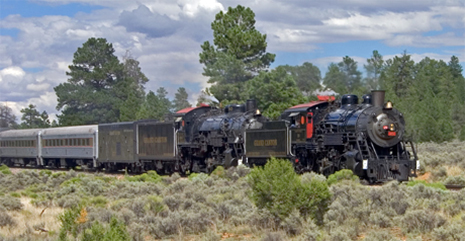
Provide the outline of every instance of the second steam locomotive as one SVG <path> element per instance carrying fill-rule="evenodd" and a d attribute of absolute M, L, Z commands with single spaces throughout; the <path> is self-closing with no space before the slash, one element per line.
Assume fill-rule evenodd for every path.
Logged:
<path fill-rule="evenodd" d="M 373 91 L 359 103 L 357 95 L 344 95 L 340 101 L 335 101 L 329 97 L 292 107 L 284 111 L 278 121 L 270 121 L 261 115 L 254 100 L 250 100 L 241 105 L 228 105 L 222 110 L 205 105 L 184 109 L 177 112 L 171 122 L 162 122 L 151 120 L 83 126 L 25 130 L 9 130 L 0 132 L 0 164 L 45 167 L 61 167 L 72 168 L 79 165 L 109 171 L 125 169 L 134 172 L 153 170 L 162 173 L 210 172 L 217 166 L 229 167 L 244 164 L 249 166 L 262 165 L 271 157 L 290 159 L 298 172 L 312 171 L 328 175 L 342 169 L 350 169 L 358 176 L 372 183 L 393 180 L 406 181 L 409 177 L 416 176 L 417 158 L 413 143 L 405 141 L 405 124 L 402 113 L 392 107 L 392 103 L 384 101 L 384 91 Z"/>

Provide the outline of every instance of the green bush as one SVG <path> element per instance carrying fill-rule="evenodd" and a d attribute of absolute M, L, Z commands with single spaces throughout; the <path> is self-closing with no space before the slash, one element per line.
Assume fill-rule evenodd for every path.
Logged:
<path fill-rule="evenodd" d="M 225 170 L 223 166 L 219 166 L 217 167 L 212 171 L 211 175 L 213 176 L 217 176 L 221 178 L 225 178 L 226 176 Z"/>
<path fill-rule="evenodd" d="M 338 171 L 333 174 L 329 175 L 328 180 L 327 178 L 328 185 L 331 185 L 341 181 L 344 180 L 358 181 L 359 179 L 359 177 L 353 174 L 352 170 L 347 169 L 343 169 L 339 171 Z"/>
<path fill-rule="evenodd" d="M 132 176 L 125 176 L 125 179 L 131 182 L 146 182 L 159 183 L 162 179 L 163 178 L 159 175 L 158 175 L 156 171 L 152 170 L 151 170 L 146 173 L 140 175 Z"/>
<path fill-rule="evenodd" d="M 331 196 L 326 182 L 314 179 L 308 183 L 302 183 L 301 179 L 295 172 L 293 166 L 289 161 L 271 158 L 264 167 L 255 167 L 248 176 L 248 181 L 252 189 L 251 198 L 259 209 L 266 208 L 269 212 L 283 221 L 295 209 L 299 210 L 301 215 L 304 217 L 310 216 L 316 218 L 321 221 L 326 210 Z"/>
<path fill-rule="evenodd" d="M 89 203 L 91 205 L 97 207 L 106 207 L 106 206 L 108 203 L 108 199 L 106 197 L 102 196 L 96 196 L 98 197 L 94 197 L 90 198 Z"/>
<path fill-rule="evenodd" d="M 3 164 L 3 165 L 0 166 L 0 172 L 6 175 L 12 174 L 12 173 L 8 166 L 7 166 Z"/>
<path fill-rule="evenodd" d="M 433 183 L 427 183 L 426 181 L 422 180 L 413 180 L 415 181 L 410 181 L 405 185 L 410 186 L 423 185 L 423 186 L 430 187 L 443 190 L 447 190 L 444 184 L 442 183 L 437 182 Z"/>
<path fill-rule="evenodd" d="M 98 221 L 94 222 L 90 229 L 86 229 L 83 233 L 81 240 L 84 241 L 122 241 L 131 240 L 130 236 L 125 225 L 116 218 L 112 217 L 109 227 L 105 229 L 104 225 L 100 224 Z"/>
<path fill-rule="evenodd" d="M 75 239 L 78 235 L 78 229 L 80 224 L 76 221 L 80 215 L 82 208 L 81 206 L 77 206 L 72 208 L 65 210 L 63 214 L 61 214 L 58 218 L 61 223 L 61 225 L 59 233 L 59 240 L 62 241 L 68 240 L 68 235 L 72 235 Z"/>

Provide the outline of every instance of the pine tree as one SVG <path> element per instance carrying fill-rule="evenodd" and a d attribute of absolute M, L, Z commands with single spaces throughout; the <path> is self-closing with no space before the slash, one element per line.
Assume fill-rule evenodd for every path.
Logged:
<path fill-rule="evenodd" d="M 183 87 L 178 88 L 178 89 L 172 104 L 174 111 L 176 111 L 189 107 L 191 107 L 191 105 L 188 101 L 188 93 L 187 93 L 185 88 Z"/>
<path fill-rule="evenodd" d="M 275 55 L 266 52 L 266 35 L 261 34 L 255 27 L 255 15 L 251 9 L 239 5 L 235 8 L 229 7 L 226 13 L 222 11 L 216 15 L 215 19 L 212 23 L 212 27 L 214 38 L 213 45 L 207 41 L 202 44 L 202 51 L 200 54 L 200 63 L 205 65 L 203 75 L 209 77 L 209 81 L 212 85 L 208 90 L 220 103 L 226 100 L 233 101 L 242 101 L 246 99 L 244 82 L 246 82 L 262 71 L 267 70 L 272 62 L 274 61 Z"/>
<path fill-rule="evenodd" d="M 70 71 L 65 73 L 70 77 L 66 82 L 55 87 L 54 89 L 58 98 L 57 110 L 61 110 L 62 114 L 57 116 L 61 125 L 73 125 L 92 124 L 118 121 L 119 116 L 119 107 L 121 100 L 115 92 L 115 85 L 119 82 L 123 80 L 123 66 L 114 54 L 113 46 L 103 38 L 90 38 L 87 42 L 74 53 L 73 64 L 69 66 Z"/>

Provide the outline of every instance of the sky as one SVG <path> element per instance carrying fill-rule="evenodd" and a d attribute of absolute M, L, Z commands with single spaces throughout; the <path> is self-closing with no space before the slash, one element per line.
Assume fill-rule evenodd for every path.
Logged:
<path fill-rule="evenodd" d="M 211 24 L 218 12 L 239 5 L 251 8 L 255 14 L 256 29 L 267 36 L 267 51 L 277 55 L 272 68 L 281 65 L 298 65 L 309 62 L 319 67 L 323 77 L 330 63 L 339 63 L 345 55 L 357 61 L 359 70 L 363 72 L 363 66 L 375 49 L 387 60 L 406 51 L 416 63 L 426 57 L 449 62 L 453 54 L 459 58 L 461 65 L 465 67 L 465 0 L 287 0 L 82 0 L 0 0 L 0 104 L 12 108 L 19 124 L 21 116 L 20 110 L 33 103 L 41 113 L 44 109 L 53 120 L 61 112 L 56 110 L 57 99 L 53 88 L 68 79 L 66 73 L 72 63 L 74 53 L 91 37 L 104 38 L 114 46 L 116 56 L 120 59 L 129 51 L 132 57 L 139 61 L 142 71 L 149 79 L 145 90 L 155 92 L 160 87 L 165 87 L 172 99 L 179 87 L 185 87 L 189 95 L 189 101 L 194 105 L 201 90 L 208 86 L 206 77 L 202 75 L 203 67 L 198 61 L 202 42 L 214 40 Z"/>

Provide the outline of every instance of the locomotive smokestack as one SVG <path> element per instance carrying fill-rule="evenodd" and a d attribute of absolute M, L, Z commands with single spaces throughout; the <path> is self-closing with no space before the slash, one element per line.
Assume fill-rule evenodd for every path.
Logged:
<path fill-rule="evenodd" d="M 371 94 L 372 96 L 372 102 L 373 106 L 378 107 L 382 107 L 384 106 L 385 96 L 385 91 L 383 90 L 372 90 Z"/>
<path fill-rule="evenodd" d="M 257 104 L 255 99 L 250 99 L 246 101 L 246 111 L 255 111 L 257 108 Z"/>

